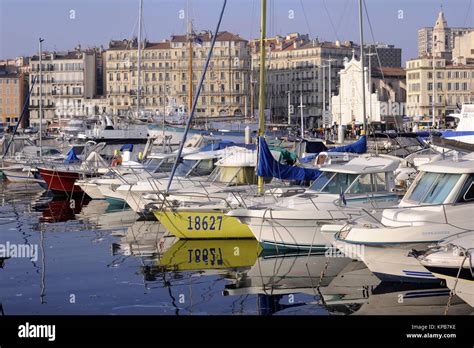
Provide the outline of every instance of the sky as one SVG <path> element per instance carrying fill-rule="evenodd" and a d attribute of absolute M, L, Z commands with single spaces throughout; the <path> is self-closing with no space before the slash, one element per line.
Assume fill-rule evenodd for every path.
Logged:
<path fill-rule="evenodd" d="M 0 59 L 36 54 L 38 47 L 38 37 L 44 38 L 43 50 L 69 51 L 80 44 L 83 48 L 102 45 L 106 49 L 111 39 L 130 38 L 137 35 L 138 9 L 139 0 L 0 0 Z M 417 29 L 433 25 L 442 6 L 449 27 L 474 26 L 474 0 L 365 0 L 368 16 L 364 13 L 364 39 L 365 43 L 384 42 L 402 48 L 403 65 L 406 60 L 417 56 Z M 359 43 L 358 0 L 268 0 L 267 23 L 267 36 L 282 35 L 293 32 L 309 33 L 311 37 L 323 40 L 351 40 Z M 187 0 L 143 0 L 144 11 L 143 18 L 145 36 L 150 41 L 160 41 L 174 34 L 184 33 L 186 28 L 185 14 Z M 221 28 L 238 34 L 247 39 L 259 37 L 260 0 L 228 0 Z M 195 30 L 214 30 L 223 0 L 188 0 Z"/>

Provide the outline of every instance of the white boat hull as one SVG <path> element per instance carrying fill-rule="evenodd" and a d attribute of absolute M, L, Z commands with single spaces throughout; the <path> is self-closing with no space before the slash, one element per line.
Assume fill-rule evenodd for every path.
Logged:
<path fill-rule="evenodd" d="M 92 199 L 105 199 L 105 197 L 100 190 L 97 184 L 91 183 L 83 183 L 79 185 L 82 190 Z"/>
<path fill-rule="evenodd" d="M 464 301 L 472 307 L 474 307 L 474 281 L 459 278 L 456 285 L 456 278 L 443 275 L 435 273 L 436 276 L 446 281 L 446 285 L 452 290 L 454 289 L 456 295 L 460 297 Z"/>
<path fill-rule="evenodd" d="M 442 281 L 434 275 L 419 263 L 415 257 L 409 256 L 410 251 L 413 249 L 421 250 L 426 249 L 429 243 L 420 243 L 389 245 L 378 245 L 374 246 L 349 243 L 339 240 L 334 243 L 338 249 L 343 251 L 349 257 L 358 258 L 364 262 L 371 272 L 383 281 L 420 282 L 434 282 L 439 283 Z M 348 251 L 352 252 L 351 256 Z"/>
<path fill-rule="evenodd" d="M 263 245 L 264 249 L 275 249 L 284 248 L 304 250 L 310 250 L 326 249 L 331 246 L 319 231 L 322 225 L 338 222 L 338 220 L 320 220 L 298 219 L 291 220 L 285 219 L 279 219 L 275 218 L 262 220 L 261 218 L 240 218 L 240 220 L 249 226 L 256 239 Z"/>
<path fill-rule="evenodd" d="M 15 169 L 3 169 L 3 172 L 8 181 L 16 183 L 26 183 L 30 184 L 39 182 L 39 180 L 35 178 L 31 171 L 26 171 Z"/>

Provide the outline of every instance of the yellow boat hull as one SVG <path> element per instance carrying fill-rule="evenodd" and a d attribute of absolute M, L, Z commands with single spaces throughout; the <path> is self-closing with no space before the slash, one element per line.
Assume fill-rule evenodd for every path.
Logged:
<path fill-rule="evenodd" d="M 157 263 L 157 266 L 170 270 L 176 271 L 221 269 L 238 268 L 246 268 L 254 265 L 262 249 L 258 241 L 249 239 L 235 240 L 179 240 L 164 252 Z"/>
<path fill-rule="evenodd" d="M 248 226 L 243 224 L 234 217 L 226 216 L 224 211 L 209 211 L 205 212 L 193 211 L 155 211 L 154 214 L 159 221 L 173 234 L 180 239 L 217 239 L 240 238 L 255 238 Z"/>

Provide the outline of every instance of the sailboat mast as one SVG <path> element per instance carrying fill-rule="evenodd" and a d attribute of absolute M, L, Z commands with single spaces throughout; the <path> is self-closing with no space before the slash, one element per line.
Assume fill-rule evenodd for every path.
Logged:
<path fill-rule="evenodd" d="M 137 39 L 138 43 L 137 58 L 138 71 L 137 72 L 138 76 L 137 77 L 137 118 L 139 118 L 140 109 L 141 87 L 141 45 L 142 37 L 141 39 L 142 29 L 142 18 L 143 0 L 139 0 L 139 8 L 138 29 L 138 35 Z"/>
<path fill-rule="evenodd" d="M 260 41 L 260 59 L 259 82 L 259 129 L 258 133 L 259 139 L 264 136 L 265 132 L 265 71 L 265 57 L 266 53 L 265 50 L 266 28 L 266 0 L 261 0 L 261 18 Z M 258 176 L 258 193 L 263 195 L 263 177 Z"/>
<path fill-rule="evenodd" d="M 40 119 L 39 128 L 39 139 L 40 155 L 40 159 L 44 158 L 43 157 L 42 146 L 42 133 L 43 115 L 43 111 L 42 107 L 43 105 L 42 84 L 43 77 L 42 76 L 42 43 L 45 39 L 39 38 L 39 98 L 40 96 L 39 105 L 39 121 Z"/>
<path fill-rule="evenodd" d="M 189 0 L 188 0 L 187 5 L 187 20 L 188 18 L 187 24 L 188 46 L 189 44 L 188 51 L 188 88 L 188 111 L 189 113 L 192 107 L 193 95 L 193 36 L 192 31 L 193 31 L 191 18 L 190 15 L 190 11 Z"/>
<path fill-rule="evenodd" d="M 367 122 L 366 113 L 365 82 L 364 59 L 364 46 L 363 25 L 362 4 L 362 0 L 359 0 L 359 16 L 360 38 L 360 59 L 361 63 L 362 83 L 362 102 L 363 124 L 364 134 L 367 135 Z"/>

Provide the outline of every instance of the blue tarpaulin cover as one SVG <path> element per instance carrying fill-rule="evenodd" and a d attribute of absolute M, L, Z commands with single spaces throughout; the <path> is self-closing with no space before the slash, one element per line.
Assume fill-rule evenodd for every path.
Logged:
<path fill-rule="evenodd" d="M 259 136 L 259 157 L 257 171 L 257 175 L 261 177 L 273 177 L 285 180 L 315 180 L 322 173 L 318 170 L 285 165 L 275 160 L 264 138 Z"/>
<path fill-rule="evenodd" d="M 66 159 L 64 161 L 65 164 L 69 164 L 75 162 L 80 161 L 80 160 L 76 155 L 74 148 L 72 148 L 68 153 Z"/>
<path fill-rule="evenodd" d="M 126 151 L 132 152 L 133 150 L 133 144 L 123 144 L 120 149 L 121 152 Z"/>
<path fill-rule="evenodd" d="M 327 152 L 338 152 L 361 153 L 366 153 L 367 151 L 367 143 L 366 136 L 361 136 L 360 139 L 355 142 L 351 144 L 341 146 L 333 148 L 327 150 Z M 299 160 L 301 163 L 306 163 L 311 161 L 315 159 L 318 154 L 319 153 L 316 153 L 309 156 L 304 157 Z"/>

